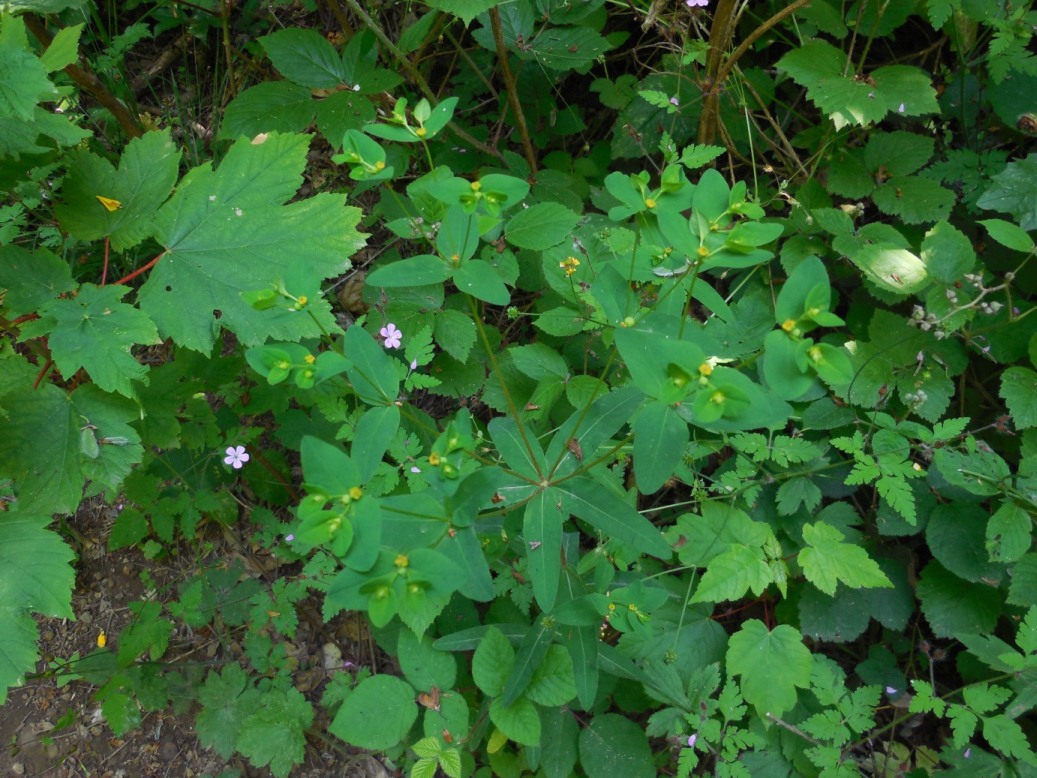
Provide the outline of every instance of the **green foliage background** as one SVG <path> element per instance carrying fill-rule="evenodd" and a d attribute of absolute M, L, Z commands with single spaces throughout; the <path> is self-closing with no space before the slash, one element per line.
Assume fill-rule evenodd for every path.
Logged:
<path fill-rule="evenodd" d="M 970 0 L 657 3 L 592 0 L 434 0 L 411 4 L 185 4 L 31 1 L 0 4 L 0 418 L 0 701 L 32 671 L 89 684 L 113 732 L 125 734 L 150 710 L 193 706 L 202 745 L 286 777 L 316 734 L 380 753 L 413 776 L 816 775 L 1033 774 L 1037 693 L 1037 317 L 1035 311 L 1037 74 L 1032 3 Z M 36 618 L 72 618 L 75 549 L 62 531 L 91 497 L 125 505 L 106 542 L 156 560 L 177 550 L 196 555 L 195 573 L 158 600 L 135 603 L 130 625 L 95 652 L 38 666 Z M 318 603 L 325 624 L 359 612 L 401 674 L 335 671 L 319 696 L 296 689 L 297 661 L 285 653 L 304 600 Z M 228 527 L 283 563 L 276 578 L 258 579 L 234 564 L 207 564 L 205 548 Z M 208 671 L 176 660 L 176 625 L 216 630 L 242 647 Z M 134 85 L 134 65 L 175 38 L 209 60 L 208 76 L 183 69 Z M 157 116 L 144 112 L 142 94 L 178 94 L 185 78 L 197 102 Z"/>

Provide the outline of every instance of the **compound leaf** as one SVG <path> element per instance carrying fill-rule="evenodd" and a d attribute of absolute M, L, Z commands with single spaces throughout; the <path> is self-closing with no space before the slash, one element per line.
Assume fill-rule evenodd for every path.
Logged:
<path fill-rule="evenodd" d="M 845 542 L 843 532 L 820 521 L 812 525 L 807 523 L 803 529 L 804 541 L 809 545 L 799 553 L 799 561 L 808 580 L 829 596 L 834 595 L 839 581 L 852 588 L 889 587 L 893 585 L 875 561 L 869 558 L 865 550 L 857 545 Z"/>

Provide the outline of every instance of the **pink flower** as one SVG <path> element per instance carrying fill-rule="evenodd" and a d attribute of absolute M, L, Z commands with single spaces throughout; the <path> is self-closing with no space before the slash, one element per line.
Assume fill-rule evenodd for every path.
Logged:
<path fill-rule="evenodd" d="M 679 101 L 677 97 L 672 97 L 669 99 L 669 103 L 674 106 L 679 106 Z"/>
<path fill-rule="evenodd" d="M 402 332 L 396 328 L 395 323 L 389 323 L 388 325 L 380 329 L 379 333 L 384 339 L 384 346 L 389 349 L 399 348 L 401 344 Z"/>
<path fill-rule="evenodd" d="M 708 0 L 685 0 L 686 4 L 689 8 L 701 7 L 704 8 L 708 6 Z"/>
<path fill-rule="evenodd" d="M 244 446 L 239 446 L 233 447 L 226 448 L 226 455 L 224 459 L 225 464 L 231 465 L 235 469 L 241 469 L 245 462 L 249 461 L 250 458 Z"/>

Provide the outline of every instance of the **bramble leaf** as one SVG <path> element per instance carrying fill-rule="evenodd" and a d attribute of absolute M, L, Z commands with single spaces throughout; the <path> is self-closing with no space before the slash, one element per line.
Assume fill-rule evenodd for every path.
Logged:
<path fill-rule="evenodd" d="M 64 376 L 71 377 L 81 368 L 85 369 L 96 384 L 102 389 L 132 397 L 135 393 L 132 381 L 147 383 L 147 369 L 132 356 L 130 348 L 138 344 L 153 344 L 159 342 L 158 333 L 153 322 L 137 308 L 120 301 L 131 290 L 124 286 L 98 287 L 92 284 L 83 284 L 74 298 L 56 298 L 39 308 L 40 319 L 27 324 L 22 331 L 27 335 L 47 335 L 53 358 Z"/>
<path fill-rule="evenodd" d="M 814 524 L 806 524 L 803 529 L 804 541 L 809 545 L 799 553 L 799 561 L 808 580 L 828 595 L 834 595 L 838 581 L 852 588 L 892 587 L 892 584 L 875 561 L 869 558 L 865 550 L 857 545 L 845 542 L 843 533 L 819 520 Z"/>
<path fill-rule="evenodd" d="M 771 632 L 760 620 L 752 619 L 745 622 L 740 631 L 731 636 L 727 652 L 727 666 L 729 674 L 741 676 L 740 684 L 745 701 L 754 705 L 761 716 L 769 713 L 779 717 L 795 705 L 797 697 L 796 688 L 809 688 L 814 657 L 803 643 L 800 632 L 788 625 L 779 625 Z"/>

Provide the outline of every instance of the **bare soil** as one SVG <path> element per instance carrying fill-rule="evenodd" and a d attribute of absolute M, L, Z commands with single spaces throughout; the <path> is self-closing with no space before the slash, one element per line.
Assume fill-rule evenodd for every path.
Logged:
<path fill-rule="evenodd" d="M 11 690 L 0 712 L 0 777 L 27 776 L 34 778 L 233 778 L 268 778 L 270 770 L 253 768 L 243 756 L 227 760 L 202 746 L 193 727 L 198 707 L 184 704 L 142 714 L 141 724 L 118 738 L 102 716 L 94 687 L 79 679 L 68 682 L 48 668 L 51 662 L 85 655 L 97 649 L 99 633 L 117 637 L 132 615 L 127 605 L 147 597 L 176 598 L 176 585 L 197 572 L 184 566 L 201 563 L 194 554 L 148 561 L 136 548 L 108 552 L 107 537 L 116 512 L 107 505 L 87 503 L 70 526 L 77 552 L 77 585 L 71 602 L 77 620 L 38 619 L 41 657 L 36 672 L 23 687 Z M 346 617 L 325 625 L 317 618 L 302 618 L 288 651 L 297 661 L 296 686 L 316 704 L 330 675 L 382 660 L 359 621 Z M 292 778 L 387 778 L 396 774 L 372 756 L 355 752 L 336 739 L 319 735 L 328 726 L 320 706 L 315 704 L 318 717 L 307 745 L 305 761 L 291 772 Z M 241 650 L 232 642 L 228 648 L 208 630 L 193 631 L 182 627 L 175 632 L 163 662 L 194 662 L 218 668 Z M 247 572 L 263 579 L 277 561 L 224 533 L 208 540 L 212 549 L 204 564 L 243 559 Z M 325 660 L 329 644 L 342 652 L 342 663 L 332 664 Z M 142 581 L 144 571 L 154 583 L 156 591 L 148 591 Z M 316 607 L 304 601 L 301 609 Z"/>

